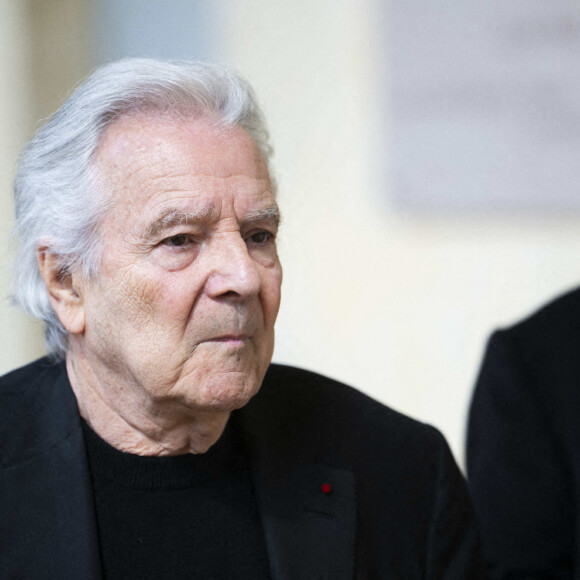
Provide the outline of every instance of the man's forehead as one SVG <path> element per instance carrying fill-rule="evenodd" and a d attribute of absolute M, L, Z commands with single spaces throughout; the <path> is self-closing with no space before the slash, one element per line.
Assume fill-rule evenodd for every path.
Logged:
<path fill-rule="evenodd" d="M 265 162 L 258 147 L 246 130 L 239 126 L 228 127 L 220 126 L 212 115 L 208 114 L 193 118 L 178 118 L 168 114 L 137 113 L 119 118 L 105 131 L 96 154 L 97 162 L 108 169 L 127 171 L 134 167 L 136 157 L 145 163 L 152 155 L 159 161 L 178 164 L 184 162 L 194 167 L 198 158 L 205 165 L 210 158 L 216 161 L 227 160 L 233 165 L 241 153 L 252 156 L 257 166 L 266 166 Z"/>
<path fill-rule="evenodd" d="M 110 190 L 113 202 L 117 207 L 126 206 L 134 213 L 135 208 L 139 209 L 141 227 L 154 233 L 160 229 L 182 222 L 207 222 L 219 218 L 219 212 L 233 214 L 239 222 L 254 211 L 261 212 L 275 203 L 267 165 L 251 136 L 242 128 L 221 129 L 207 119 L 186 119 L 179 123 L 173 118 L 141 115 L 121 119 L 112 126 L 104 137 L 97 159 L 105 184 Z"/>

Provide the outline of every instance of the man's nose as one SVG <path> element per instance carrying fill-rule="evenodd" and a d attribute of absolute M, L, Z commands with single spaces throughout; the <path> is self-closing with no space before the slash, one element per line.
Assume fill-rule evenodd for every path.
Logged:
<path fill-rule="evenodd" d="M 260 292 L 262 282 L 258 265 L 250 254 L 246 243 L 240 235 L 230 235 L 210 245 L 211 249 L 206 256 L 209 262 L 209 274 L 206 284 L 206 293 L 212 297 L 229 297 L 243 299 L 256 295 Z"/>

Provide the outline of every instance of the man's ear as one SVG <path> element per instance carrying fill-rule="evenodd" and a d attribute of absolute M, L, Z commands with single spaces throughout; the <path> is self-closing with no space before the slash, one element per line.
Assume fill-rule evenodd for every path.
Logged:
<path fill-rule="evenodd" d="M 40 244 L 37 249 L 37 260 L 40 273 L 48 292 L 50 302 L 61 323 L 69 334 L 83 334 L 85 327 L 85 317 L 83 300 L 77 291 L 75 281 L 75 276 L 62 268 L 58 255 L 51 253 L 50 248 Z"/>

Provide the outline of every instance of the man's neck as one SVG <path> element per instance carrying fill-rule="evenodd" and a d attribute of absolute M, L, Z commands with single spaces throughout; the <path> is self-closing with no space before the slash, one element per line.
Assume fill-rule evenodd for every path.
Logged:
<path fill-rule="evenodd" d="M 94 431 L 105 441 L 120 451 L 145 456 L 166 456 L 190 453 L 196 454 L 204 453 L 221 437 L 230 415 L 228 411 L 193 411 L 156 405 L 149 399 L 133 400 L 129 397 L 118 397 L 119 393 L 123 391 L 123 385 L 112 385 L 105 379 L 97 377 L 88 361 L 69 352 L 66 362 L 68 376 L 78 404 L 80 414 Z"/>

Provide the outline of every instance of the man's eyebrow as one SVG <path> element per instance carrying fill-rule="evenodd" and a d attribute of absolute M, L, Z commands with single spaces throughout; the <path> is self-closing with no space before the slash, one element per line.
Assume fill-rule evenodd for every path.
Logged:
<path fill-rule="evenodd" d="M 171 209 L 165 212 L 148 226 L 144 236 L 147 238 L 155 238 L 163 231 L 179 225 L 213 221 L 217 216 L 218 212 L 216 208 L 206 208 L 197 212 L 184 212 L 178 209 Z M 246 213 L 243 220 L 245 224 L 250 225 L 254 223 L 271 222 L 278 226 L 281 218 L 279 209 L 277 205 L 273 205 L 267 208 L 259 210 L 252 210 Z"/>
<path fill-rule="evenodd" d="M 281 220 L 281 216 L 279 208 L 277 205 L 272 205 L 267 208 L 259 210 L 252 210 L 246 213 L 243 220 L 245 224 L 249 224 L 263 222 L 273 222 L 277 226 L 279 225 Z"/>
<path fill-rule="evenodd" d="M 178 209 L 171 209 L 165 212 L 158 218 L 149 225 L 145 233 L 146 238 L 154 238 L 162 231 L 178 225 L 189 224 L 199 222 L 209 221 L 214 218 L 217 212 L 214 208 L 208 208 L 195 212 L 184 212 Z"/>

